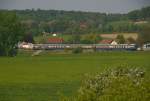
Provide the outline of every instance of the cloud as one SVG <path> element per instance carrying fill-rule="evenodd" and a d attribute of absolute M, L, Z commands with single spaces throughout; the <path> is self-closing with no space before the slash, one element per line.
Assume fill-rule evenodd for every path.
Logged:
<path fill-rule="evenodd" d="M 16 0 L 13 0 L 9 1 L 11 0 L 0 0 L 0 8 L 4 8 L 8 6 L 9 3 L 13 3 L 11 2 Z"/>

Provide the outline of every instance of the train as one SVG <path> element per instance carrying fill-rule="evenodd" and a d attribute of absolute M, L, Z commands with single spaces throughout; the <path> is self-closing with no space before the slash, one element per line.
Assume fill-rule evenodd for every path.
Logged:
<path fill-rule="evenodd" d="M 144 51 L 150 51 L 150 43 L 146 43 L 148 44 L 144 44 L 142 48 Z"/>
<path fill-rule="evenodd" d="M 57 50 L 72 49 L 78 48 L 87 49 L 91 49 L 100 50 L 98 51 L 103 50 L 130 50 L 132 51 L 137 50 L 137 45 L 135 44 L 119 44 L 115 45 L 107 44 L 33 44 L 33 45 L 32 49 L 35 50 Z"/>

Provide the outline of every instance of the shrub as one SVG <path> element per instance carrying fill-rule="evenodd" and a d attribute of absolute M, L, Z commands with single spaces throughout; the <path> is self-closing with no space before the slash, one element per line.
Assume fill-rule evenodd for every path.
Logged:
<path fill-rule="evenodd" d="M 82 51 L 84 50 L 80 47 L 74 49 L 73 48 L 72 53 L 76 54 L 84 52 Z"/>
<path fill-rule="evenodd" d="M 120 66 L 118 68 L 112 69 L 107 70 L 102 73 L 95 75 L 97 76 L 92 76 L 88 75 L 87 74 L 86 79 L 84 79 L 80 88 L 78 92 L 78 95 L 70 100 L 69 99 L 63 100 L 66 101 L 148 101 L 150 98 L 150 85 L 149 87 L 150 82 L 149 80 L 145 78 L 145 73 L 142 69 L 130 67 Z"/>

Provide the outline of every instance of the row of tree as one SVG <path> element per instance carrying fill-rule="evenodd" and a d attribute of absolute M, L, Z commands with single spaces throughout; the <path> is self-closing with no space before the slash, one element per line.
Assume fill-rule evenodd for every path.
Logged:
<path fill-rule="evenodd" d="M 135 21 L 140 20 L 150 20 L 150 7 L 146 7 L 144 8 L 143 8 L 139 10 L 135 10 L 128 13 L 129 20 L 130 19 Z"/>

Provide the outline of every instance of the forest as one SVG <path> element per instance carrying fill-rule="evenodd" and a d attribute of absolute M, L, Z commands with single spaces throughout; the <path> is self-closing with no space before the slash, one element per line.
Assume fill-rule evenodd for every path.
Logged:
<path fill-rule="evenodd" d="M 139 32 L 142 28 L 143 25 L 148 23 L 150 20 L 150 7 L 146 7 L 141 9 L 132 11 L 126 14 L 111 14 L 95 12 L 89 12 L 73 11 L 53 10 L 30 9 L 22 10 L 10 10 L 16 12 L 16 14 L 21 23 L 24 25 L 24 28 L 26 32 L 36 36 L 42 34 L 42 32 L 53 33 L 70 34 L 74 35 L 79 34 L 99 33 L 97 34 L 104 33 L 123 32 Z M 136 22 L 140 22 L 140 21 L 144 23 L 136 24 Z M 0 10 L 1 12 L 7 10 Z"/>

